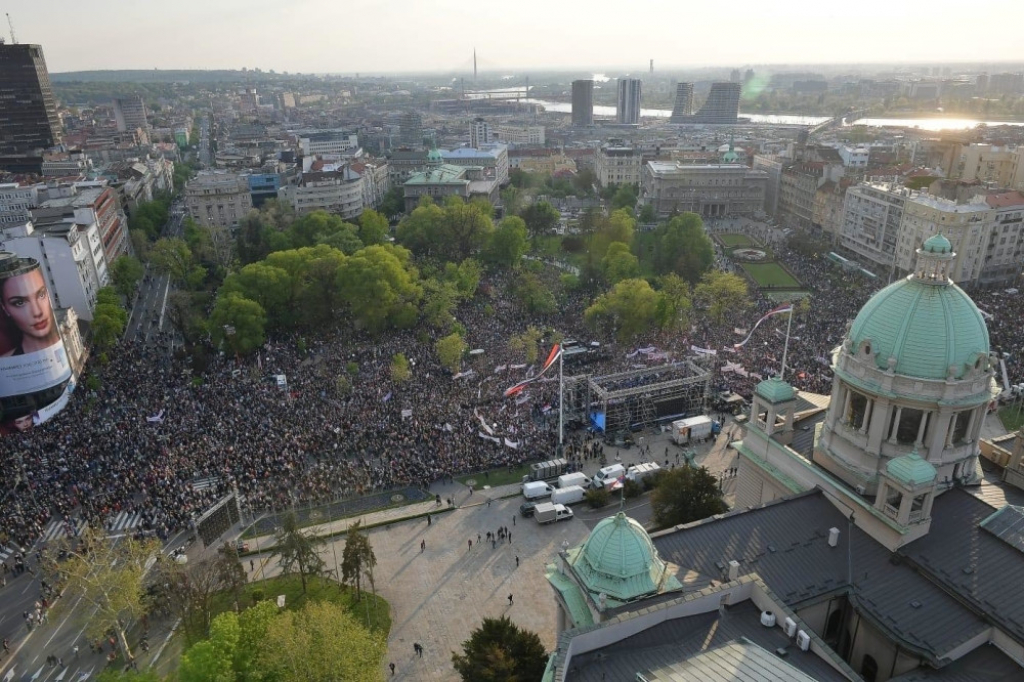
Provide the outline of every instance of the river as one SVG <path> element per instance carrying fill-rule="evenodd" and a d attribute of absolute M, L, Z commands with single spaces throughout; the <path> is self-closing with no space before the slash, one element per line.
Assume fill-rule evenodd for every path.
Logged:
<path fill-rule="evenodd" d="M 910 118 L 906 119 L 888 118 L 863 118 L 855 121 L 854 125 L 864 125 L 872 127 L 898 127 L 917 128 L 929 131 L 972 129 L 980 124 L 988 126 L 1010 125 L 1015 126 L 1024 126 L 1024 121 L 984 121 L 973 119 L 949 118 Z M 819 116 L 750 114 L 741 112 L 739 116 L 750 119 L 753 124 L 806 125 L 813 126 L 828 120 L 828 117 Z M 542 105 L 548 112 L 571 113 L 571 104 L 566 102 L 558 102 L 536 99 L 525 99 L 526 102 Z M 652 118 L 668 118 L 671 114 L 671 110 L 653 109 L 641 109 L 641 116 Z M 594 115 L 612 117 L 616 114 L 616 107 L 594 105 Z"/>

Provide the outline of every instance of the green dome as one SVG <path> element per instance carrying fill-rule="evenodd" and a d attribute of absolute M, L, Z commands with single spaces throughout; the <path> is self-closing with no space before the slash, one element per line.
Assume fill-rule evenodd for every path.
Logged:
<path fill-rule="evenodd" d="M 787 401 L 795 399 L 796 395 L 794 388 L 779 377 L 775 377 L 763 381 L 758 384 L 755 389 L 756 394 L 764 398 L 773 404 Z"/>
<path fill-rule="evenodd" d="M 665 563 L 660 559 L 648 534 L 638 522 L 619 512 L 613 517 L 606 518 L 597 524 L 572 563 L 588 590 L 594 594 L 603 593 L 616 600 L 627 601 L 657 591 L 665 573 Z"/>
<path fill-rule="evenodd" d="M 443 156 L 442 156 L 440 151 L 436 148 L 432 148 L 428 153 L 427 158 L 427 164 L 439 164 L 444 162 Z"/>
<path fill-rule="evenodd" d="M 924 242 L 923 246 L 923 250 L 930 253 L 944 254 L 948 254 L 952 252 L 952 247 L 951 243 L 947 238 L 940 234 L 937 234 Z"/>
<path fill-rule="evenodd" d="M 922 458 L 916 451 L 893 459 L 887 464 L 886 469 L 889 476 L 911 488 L 914 488 L 932 483 L 937 478 L 937 472 L 934 466 Z"/>
<path fill-rule="evenodd" d="M 853 353 L 863 353 L 862 342 L 868 342 L 877 368 L 887 370 L 890 356 L 896 359 L 895 374 L 916 378 L 942 380 L 948 376 L 950 365 L 955 367 L 954 375 L 961 378 L 968 364 L 989 353 L 989 336 L 986 324 L 978 308 L 964 291 L 952 283 L 936 286 L 911 276 L 890 285 L 874 295 L 863 307 L 854 321 L 849 334 Z M 949 244 L 943 237 L 933 237 L 930 241 L 940 239 Z M 940 249 L 941 241 L 932 245 Z"/>

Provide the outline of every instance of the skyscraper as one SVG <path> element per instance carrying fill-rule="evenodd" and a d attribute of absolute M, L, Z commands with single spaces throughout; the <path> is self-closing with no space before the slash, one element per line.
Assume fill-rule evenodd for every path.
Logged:
<path fill-rule="evenodd" d="M 684 117 L 692 115 L 693 111 L 693 83 L 681 82 L 677 84 L 676 95 L 670 121 L 674 123 L 683 122 Z"/>
<path fill-rule="evenodd" d="M 398 118 L 399 132 L 399 144 L 415 147 L 419 147 L 423 145 L 423 130 L 422 117 L 418 112 L 412 111 L 405 111 L 400 114 Z"/>
<path fill-rule="evenodd" d="M 640 79 L 625 78 L 618 80 L 617 117 L 617 123 L 622 124 L 635 125 L 640 123 L 641 91 L 642 83 Z"/>
<path fill-rule="evenodd" d="M 23 154 L 50 147 L 61 141 L 61 127 L 41 46 L 30 44 L 0 44 L 0 154 Z"/>
<path fill-rule="evenodd" d="M 127 97 L 114 99 L 114 111 L 116 124 L 118 131 L 123 132 L 140 128 L 148 131 L 147 111 L 144 100 L 138 94 Z"/>
<path fill-rule="evenodd" d="M 594 80 L 576 80 L 572 82 L 572 124 L 575 126 L 588 126 L 593 125 L 593 94 Z"/>

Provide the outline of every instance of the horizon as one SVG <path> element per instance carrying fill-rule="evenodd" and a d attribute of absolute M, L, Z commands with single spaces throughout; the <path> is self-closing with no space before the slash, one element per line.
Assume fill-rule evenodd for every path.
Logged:
<path fill-rule="evenodd" d="M 42 44 L 51 73 L 105 70 L 238 70 L 244 68 L 307 74 L 377 74 L 457 73 L 471 71 L 475 47 L 480 69 L 487 73 L 549 71 L 554 63 L 559 71 L 607 69 L 647 72 L 650 58 L 657 69 L 734 68 L 752 65 L 829 64 L 840 48 L 843 64 L 1014 63 L 1022 58 L 1014 40 L 978 40 L 992 32 L 993 25 L 1014 26 L 1024 23 L 1024 4 L 1008 7 L 998 0 L 978 0 L 968 13 L 950 0 L 933 3 L 925 16 L 916 6 L 882 0 L 862 0 L 854 11 L 801 0 L 784 0 L 767 10 L 755 0 L 744 0 L 692 10 L 664 6 L 656 0 L 636 0 L 624 18 L 619 4 L 601 0 L 597 3 L 521 1 L 512 13 L 505 7 L 485 5 L 468 12 L 451 0 L 435 0 L 431 3 L 358 1 L 342 5 L 323 0 L 297 0 L 284 6 L 270 0 L 219 0 L 215 3 L 181 0 L 171 13 L 153 14 L 146 5 L 94 0 L 85 12 L 77 5 L 74 20 L 61 21 L 28 0 L 12 0 L 5 5 L 21 43 Z"/>

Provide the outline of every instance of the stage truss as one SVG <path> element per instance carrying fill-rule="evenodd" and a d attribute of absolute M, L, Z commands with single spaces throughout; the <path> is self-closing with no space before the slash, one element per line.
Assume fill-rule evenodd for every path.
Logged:
<path fill-rule="evenodd" d="M 579 375 L 565 377 L 563 393 L 566 422 L 581 425 L 589 424 L 591 415 L 597 413 L 605 414 L 605 433 L 613 434 L 636 428 L 651 428 L 669 417 L 686 413 L 700 413 L 705 410 L 710 393 L 711 373 L 690 360 L 601 376 Z"/>

